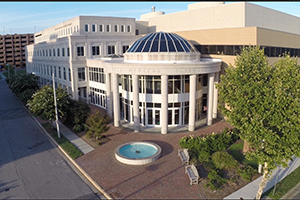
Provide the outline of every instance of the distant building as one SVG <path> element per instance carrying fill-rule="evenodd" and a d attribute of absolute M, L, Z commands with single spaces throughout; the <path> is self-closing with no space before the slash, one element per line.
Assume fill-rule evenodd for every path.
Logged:
<path fill-rule="evenodd" d="M 33 44 L 34 42 L 34 34 L 15 34 L 11 35 L 7 34 L 8 35 L 0 35 L 0 65 L 2 66 L 5 64 L 9 64 L 13 66 L 20 67 L 26 67 L 25 48 L 26 45 Z"/>
<path fill-rule="evenodd" d="M 229 64 L 233 64 L 237 54 L 239 54 L 243 46 L 254 45 L 260 45 L 264 50 L 270 63 L 276 61 L 280 55 L 287 52 L 294 56 L 300 56 L 300 18 L 284 13 L 245 2 L 239 2 L 228 4 L 221 2 L 201 2 L 188 5 L 188 10 L 169 14 L 159 11 L 155 11 L 155 6 L 150 13 L 141 15 L 141 19 L 112 17 L 79 16 L 44 30 L 35 34 L 35 43 L 26 47 L 27 73 L 34 73 L 39 76 L 42 85 L 51 83 L 51 74 L 54 73 L 56 83 L 67 89 L 74 99 L 79 99 L 106 109 L 108 113 L 114 120 L 114 125 L 119 126 L 121 120 L 132 123 L 135 131 L 139 131 L 141 127 L 161 127 L 161 133 L 166 134 L 169 128 L 187 126 L 189 131 L 193 131 L 198 121 L 205 119 L 208 126 L 212 124 L 212 119 L 218 116 L 217 108 L 218 92 L 215 85 L 219 80 L 219 76 Z"/>

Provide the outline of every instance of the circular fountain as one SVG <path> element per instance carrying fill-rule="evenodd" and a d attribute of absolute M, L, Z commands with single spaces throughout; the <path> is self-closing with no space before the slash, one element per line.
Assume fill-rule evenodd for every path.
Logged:
<path fill-rule="evenodd" d="M 118 146 L 115 150 L 115 156 L 118 161 L 129 165 L 142 165 L 147 164 L 156 160 L 160 157 L 161 153 L 161 147 L 158 145 L 154 143 L 150 142 L 128 142 Z"/>

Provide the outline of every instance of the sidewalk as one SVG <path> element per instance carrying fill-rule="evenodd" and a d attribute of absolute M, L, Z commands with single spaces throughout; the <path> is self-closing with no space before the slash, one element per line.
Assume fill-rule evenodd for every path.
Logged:
<path fill-rule="evenodd" d="M 84 154 L 86 154 L 94 150 L 94 148 L 88 144 L 74 133 L 68 128 L 59 121 L 58 123 L 60 131 L 61 134 L 65 137 L 73 144 Z M 56 127 L 56 122 L 53 122 L 52 126 Z"/>

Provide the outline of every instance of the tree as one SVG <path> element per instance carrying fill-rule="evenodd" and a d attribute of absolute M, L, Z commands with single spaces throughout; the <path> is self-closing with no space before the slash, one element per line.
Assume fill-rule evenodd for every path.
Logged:
<path fill-rule="evenodd" d="M 240 138 L 246 141 L 249 145 L 250 149 L 246 154 L 246 158 L 250 159 L 257 158 L 260 164 L 264 164 L 263 178 L 259 186 L 256 199 L 260 199 L 264 189 L 272 171 L 276 168 L 276 164 L 287 168 L 289 160 L 293 160 L 293 156 L 300 156 L 300 125 L 299 121 L 300 109 L 300 67 L 295 60 L 287 54 L 272 66 L 269 65 L 263 49 L 258 46 L 255 47 L 244 47 L 242 53 L 238 55 L 235 61 L 235 68 L 231 65 L 225 70 L 225 74 L 221 75 L 220 82 L 217 86 L 219 93 L 220 108 L 222 113 L 226 118 L 228 122 L 240 130 Z"/>
<path fill-rule="evenodd" d="M 30 111 L 35 115 L 41 117 L 41 119 L 45 120 L 49 120 L 51 122 L 56 120 L 55 109 L 54 98 L 53 87 L 49 85 L 45 85 L 39 90 L 35 93 L 33 94 L 32 99 L 28 101 L 27 105 Z M 69 94 L 67 91 L 59 86 L 56 90 L 58 118 L 61 119 L 66 116 L 68 110 L 69 100 L 70 99 Z"/>
<path fill-rule="evenodd" d="M 102 138 L 103 137 L 102 133 L 107 132 L 109 128 L 108 125 L 110 121 L 110 117 L 107 115 L 103 115 L 98 112 L 92 114 L 90 114 L 86 121 L 87 126 L 88 130 L 86 134 L 87 136 L 87 137 L 98 140 Z"/>
<path fill-rule="evenodd" d="M 39 77 L 32 74 L 27 74 L 23 75 L 20 75 L 14 76 L 8 79 L 6 79 L 9 87 L 20 99 L 25 105 L 27 102 L 32 96 L 39 88 L 39 84 L 38 83 Z"/>
<path fill-rule="evenodd" d="M 82 131 L 84 128 L 84 124 L 91 110 L 88 104 L 84 102 L 71 99 L 70 100 L 67 117 L 66 119 L 68 123 L 72 124 L 75 127 L 79 127 L 79 131 Z M 74 131 L 74 128 L 73 129 Z"/>

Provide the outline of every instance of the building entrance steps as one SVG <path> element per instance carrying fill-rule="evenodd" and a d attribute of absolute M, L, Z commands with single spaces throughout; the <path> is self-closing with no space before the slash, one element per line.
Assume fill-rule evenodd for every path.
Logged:
<path fill-rule="evenodd" d="M 88 144 L 83 140 L 79 137 L 72 131 L 59 121 L 58 122 L 59 127 L 60 131 L 60 135 L 61 134 L 66 138 L 73 144 L 84 154 L 86 154 L 94 150 L 94 148 Z M 56 122 L 54 121 L 52 125 L 56 128 Z"/>

